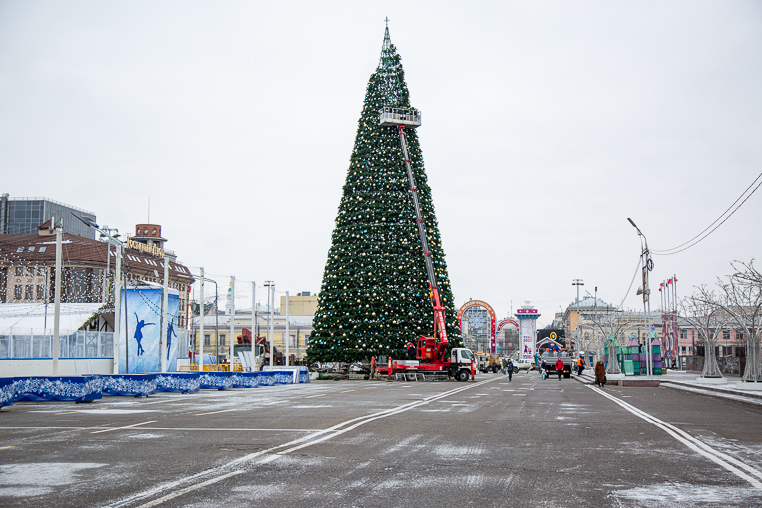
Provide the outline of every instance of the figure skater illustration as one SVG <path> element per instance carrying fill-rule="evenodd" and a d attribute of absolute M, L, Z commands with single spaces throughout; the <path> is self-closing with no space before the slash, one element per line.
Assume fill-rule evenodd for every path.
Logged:
<path fill-rule="evenodd" d="M 136 312 L 135 314 L 137 323 L 136 326 L 134 337 L 136 339 L 138 347 L 137 351 L 137 355 L 140 356 L 145 352 L 142 346 L 141 342 L 143 338 L 142 330 L 144 326 L 155 325 L 155 323 L 147 323 L 143 320 L 140 320 Z"/>
<path fill-rule="evenodd" d="M 173 333 L 176 337 L 177 335 L 173 324 L 171 320 L 168 325 L 167 334 L 167 361 L 170 361 L 171 340 Z"/>

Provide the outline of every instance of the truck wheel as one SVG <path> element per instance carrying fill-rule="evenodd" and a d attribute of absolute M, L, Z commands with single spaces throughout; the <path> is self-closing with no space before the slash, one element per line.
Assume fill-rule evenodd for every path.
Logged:
<path fill-rule="evenodd" d="M 469 380 L 470 376 L 469 372 L 465 370 L 462 370 L 458 372 L 457 377 L 456 379 L 461 382 L 465 382 Z"/>

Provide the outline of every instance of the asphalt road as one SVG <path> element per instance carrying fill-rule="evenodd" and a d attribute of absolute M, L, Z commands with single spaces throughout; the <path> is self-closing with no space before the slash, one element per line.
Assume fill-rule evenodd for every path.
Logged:
<path fill-rule="evenodd" d="M 543 381 L 535 373 L 516 375 L 510 384 L 503 375 L 478 375 L 476 383 L 438 382 L 321 381 L 310 384 L 189 394 L 161 394 L 145 398 L 108 398 L 89 404 L 26 403 L 0 409 L 0 506 L 107 506 L 111 507 L 238 506 L 552 506 L 556 507 L 613 506 L 762 506 L 762 409 L 663 388 L 591 388 L 572 379 Z"/>

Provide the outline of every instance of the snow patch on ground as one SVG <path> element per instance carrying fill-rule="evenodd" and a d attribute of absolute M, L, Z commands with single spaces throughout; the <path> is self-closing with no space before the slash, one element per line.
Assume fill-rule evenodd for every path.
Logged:
<path fill-rule="evenodd" d="M 432 450 L 433 453 L 441 458 L 446 458 L 450 459 L 459 457 L 471 459 L 475 456 L 484 454 L 484 449 L 482 445 L 466 446 L 444 445 L 438 445 Z"/>
<path fill-rule="evenodd" d="M 107 464 L 95 463 L 71 463 L 63 462 L 57 463 L 49 462 L 47 463 L 33 463 L 0 465 L 0 490 L 0 495 L 12 497 L 24 497 L 38 495 L 44 495 L 54 492 L 51 487 L 69 485 L 81 480 L 80 473 L 87 469 L 104 468 Z"/>
<path fill-rule="evenodd" d="M 611 492 L 608 497 L 620 501 L 634 502 L 633 506 L 650 508 L 655 507 L 693 506 L 751 506 L 762 501 L 762 492 L 746 487 L 737 487 L 703 486 L 694 484 L 665 482 L 660 484 L 656 484 Z"/>
<path fill-rule="evenodd" d="M 758 469 L 762 468 L 762 445 L 748 445 L 740 443 L 736 440 L 721 438 L 716 438 L 711 436 L 699 435 L 698 439 L 717 450 L 732 456 L 741 461 L 749 465 Z"/>
<path fill-rule="evenodd" d="M 125 434 L 121 439 L 132 440 L 140 440 L 149 439 L 162 438 L 166 435 L 162 433 L 154 433 L 156 434 L 148 433 L 141 433 L 139 434 Z"/>

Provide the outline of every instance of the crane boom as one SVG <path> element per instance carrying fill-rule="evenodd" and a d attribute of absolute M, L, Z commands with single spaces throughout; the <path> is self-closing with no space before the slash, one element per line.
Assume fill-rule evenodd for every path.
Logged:
<path fill-rule="evenodd" d="M 428 244 L 425 225 L 420 210 L 417 188 L 410 162 L 408 151 L 404 125 L 398 125 L 398 130 L 412 197 L 414 205 L 418 230 L 424 255 L 430 291 L 430 298 L 434 311 L 434 339 L 436 340 L 438 330 L 440 339 L 437 345 L 438 351 L 443 355 L 448 342 L 445 325 L 444 312 L 444 307 L 441 302 L 439 290 L 430 250 Z"/>

